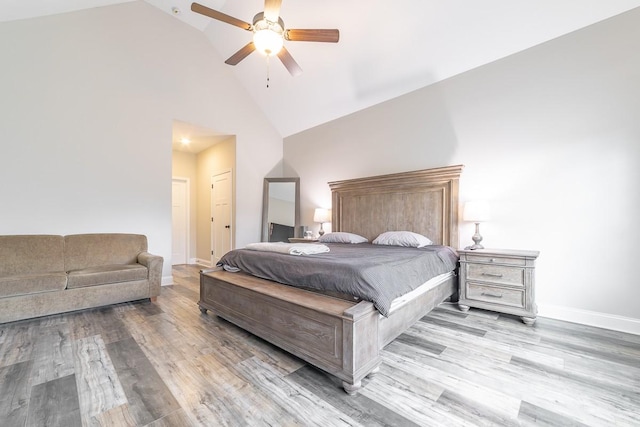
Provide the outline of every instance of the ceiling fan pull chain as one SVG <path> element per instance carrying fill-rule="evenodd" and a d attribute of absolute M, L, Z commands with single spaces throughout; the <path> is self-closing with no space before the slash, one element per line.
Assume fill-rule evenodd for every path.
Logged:
<path fill-rule="evenodd" d="M 270 66 L 269 55 L 266 56 L 267 68 L 267 79 L 266 87 L 269 88 L 270 80 Z"/>

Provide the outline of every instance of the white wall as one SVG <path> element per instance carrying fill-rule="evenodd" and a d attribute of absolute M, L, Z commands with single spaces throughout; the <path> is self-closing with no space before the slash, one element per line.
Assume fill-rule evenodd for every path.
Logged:
<path fill-rule="evenodd" d="M 485 247 L 541 250 L 536 272 L 537 299 L 541 314 L 640 333 L 640 288 L 634 263 L 635 247 L 640 240 L 640 191 L 640 59 L 640 8 L 630 12 L 423 89 L 284 139 L 284 161 L 288 173 L 300 175 L 302 186 L 302 224 L 310 225 L 314 207 L 331 205 L 327 181 L 457 164 L 465 164 L 461 182 L 461 201 L 480 198 L 491 201 L 494 220 L 481 226 Z M 461 223 L 461 247 L 471 243 L 472 224 Z"/>
<path fill-rule="evenodd" d="M 0 82 L 0 234 L 111 232 L 134 232 L 148 235 L 150 252 L 162 255 L 166 260 L 163 273 L 165 281 L 171 277 L 171 155 L 172 119 L 181 120 L 236 137 L 237 214 L 236 245 L 259 240 L 263 177 L 281 161 L 282 139 L 250 100 L 250 96 L 235 82 L 226 66 L 202 33 L 142 1 L 29 20 L 0 23 L 0 50 L 2 57 Z"/>

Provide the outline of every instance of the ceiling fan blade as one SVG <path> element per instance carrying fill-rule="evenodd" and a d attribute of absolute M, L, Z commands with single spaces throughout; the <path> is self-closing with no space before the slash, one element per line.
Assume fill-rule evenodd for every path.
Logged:
<path fill-rule="evenodd" d="M 209 8 L 195 2 L 191 4 L 191 9 L 192 11 L 212 18 L 250 31 L 252 27 L 252 25 L 246 22 L 230 16 L 218 11 Z"/>
<path fill-rule="evenodd" d="M 225 61 L 226 64 L 232 65 L 236 65 L 242 60 L 255 50 L 255 45 L 252 41 L 247 44 Z"/>
<path fill-rule="evenodd" d="M 265 0 L 264 5 L 264 17 L 268 20 L 272 22 L 278 22 L 279 14 L 281 6 L 282 0 Z"/>
<path fill-rule="evenodd" d="M 328 42 L 337 43 L 339 40 L 339 29 L 290 29 L 285 31 L 285 39 L 292 41 Z"/>
<path fill-rule="evenodd" d="M 301 74 L 302 70 L 285 47 L 282 48 L 277 55 L 281 61 L 290 73 L 291 75 L 295 77 Z"/>

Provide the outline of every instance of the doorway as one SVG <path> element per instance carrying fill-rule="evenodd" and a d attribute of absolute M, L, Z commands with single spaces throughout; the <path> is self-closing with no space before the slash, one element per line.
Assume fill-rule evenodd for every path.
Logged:
<path fill-rule="evenodd" d="M 174 120 L 173 125 L 172 146 L 173 150 L 172 161 L 172 176 L 178 178 L 187 178 L 189 183 L 188 194 L 188 201 L 189 207 L 186 258 L 186 263 L 195 263 L 204 267 L 212 267 L 211 261 L 215 259 L 214 254 L 212 220 L 214 213 L 212 201 L 212 176 L 228 171 L 234 171 L 231 175 L 235 181 L 236 144 L 235 135 L 224 135 L 207 128 L 190 123 Z M 235 243 L 234 230 L 228 229 L 229 243 L 223 247 L 232 247 Z M 174 238 L 177 240 L 175 249 L 177 262 L 179 262 L 178 252 L 183 252 L 179 249 L 182 239 Z M 232 191 L 229 213 L 235 214 L 234 200 L 235 196 Z M 233 219 L 224 225 L 235 226 Z M 235 183 L 231 184 L 235 192 Z M 166 259 L 174 264 L 173 260 Z"/>
<path fill-rule="evenodd" d="M 174 177 L 172 180 L 172 256 L 171 265 L 187 264 L 189 259 L 189 232 L 190 228 L 189 221 L 189 179 Z"/>

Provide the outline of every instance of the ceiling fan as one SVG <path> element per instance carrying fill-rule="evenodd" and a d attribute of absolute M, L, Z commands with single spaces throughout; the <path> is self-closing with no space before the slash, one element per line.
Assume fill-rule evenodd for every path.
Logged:
<path fill-rule="evenodd" d="M 339 42 L 339 29 L 286 29 L 283 21 L 279 15 L 282 0 L 265 0 L 264 11 L 255 15 L 251 24 L 194 2 L 191 6 L 192 11 L 241 28 L 247 31 L 253 32 L 253 39 L 224 62 L 230 65 L 236 65 L 256 49 L 267 56 L 277 55 L 292 76 L 300 75 L 302 70 L 287 49 L 283 46 L 284 40 L 291 41 L 330 42 L 335 43 Z"/>

